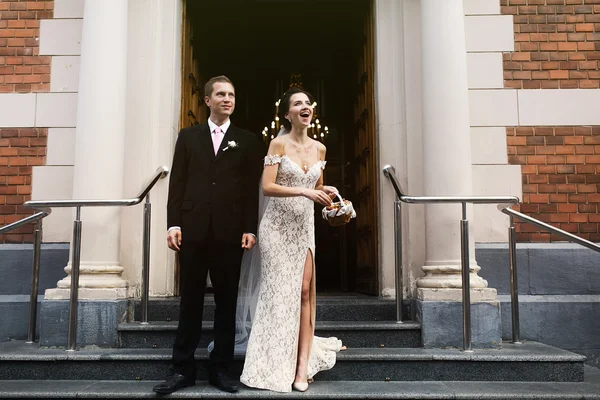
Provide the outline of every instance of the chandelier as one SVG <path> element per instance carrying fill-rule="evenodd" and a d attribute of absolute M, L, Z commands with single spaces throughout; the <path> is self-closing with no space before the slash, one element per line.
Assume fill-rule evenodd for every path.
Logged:
<path fill-rule="evenodd" d="M 322 124 L 318 117 L 317 108 L 317 102 L 316 101 L 312 103 L 313 113 L 313 117 L 307 131 L 308 136 L 316 140 L 323 141 L 329 133 L 329 127 Z M 270 143 L 270 141 L 276 137 L 280 130 L 281 126 L 278 115 L 279 107 L 281 99 L 278 99 L 275 103 L 275 110 L 274 117 L 269 126 L 265 126 L 262 132 L 263 139 L 266 144 Z M 290 78 L 291 83 L 288 88 L 296 87 L 304 91 L 300 74 L 292 74 Z"/>

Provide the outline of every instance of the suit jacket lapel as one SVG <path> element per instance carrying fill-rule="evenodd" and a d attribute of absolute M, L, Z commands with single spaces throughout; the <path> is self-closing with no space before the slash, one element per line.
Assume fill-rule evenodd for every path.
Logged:
<path fill-rule="evenodd" d="M 200 126 L 198 137 L 200 144 L 201 148 L 205 151 L 210 160 L 214 160 L 215 158 L 214 149 L 210 129 L 207 122 Z"/>
<path fill-rule="evenodd" d="M 235 139 L 236 135 L 235 134 L 235 127 L 231 124 L 228 129 L 224 136 L 214 161 L 218 161 L 221 156 L 222 156 L 224 152 L 223 149 L 228 147 L 228 141 L 236 140 Z M 226 151 L 234 151 L 232 150 L 234 149 L 230 148 Z"/>

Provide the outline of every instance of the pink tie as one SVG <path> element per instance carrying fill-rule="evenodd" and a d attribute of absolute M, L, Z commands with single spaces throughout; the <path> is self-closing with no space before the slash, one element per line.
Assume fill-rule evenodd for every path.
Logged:
<path fill-rule="evenodd" d="M 215 155 L 217 154 L 218 150 L 223 138 L 223 134 L 222 130 L 218 127 L 216 127 L 213 132 L 212 140 L 213 142 L 214 151 Z"/>

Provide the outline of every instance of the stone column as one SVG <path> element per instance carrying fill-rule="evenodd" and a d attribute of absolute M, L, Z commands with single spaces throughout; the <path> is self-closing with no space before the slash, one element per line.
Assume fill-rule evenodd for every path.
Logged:
<path fill-rule="evenodd" d="M 463 0 L 421 0 L 422 102 L 424 181 L 425 195 L 472 195 L 470 130 Z M 423 307 L 421 316 L 433 325 L 439 340 L 429 340 L 424 320 L 424 343 L 432 346 L 453 344 L 454 338 L 461 342 L 460 325 L 460 313 L 454 316 L 454 311 L 460 311 L 461 287 L 460 229 L 461 205 L 427 205 L 425 211 L 426 247 L 426 260 L 423 269 L 426 275 L 417 281 L 417 297 Z M 475 261 L 473 235 L 470 242 L 472 302 L 489 301 L 497 305 L 495 290 L 486 288 L 488 283 L 476 274 L 479 269 Z M 445 307 L 447 312 L 452 311 L 452 319 L 457 319 L 459 332 L 453 332 L 454 326 L 442 325 L 449 314 L 439 310 Z M 425 308 L 427 302 L 438 302 L 429 313 Z M 474 331 L 473 342 L 489 340 L 478 337 Z M 471 221 L 473 213 L 471 205 L 467 211 Z M 473 311 L 473 318 L 477 319 L 477 311 Z"/>
<path fill-rule="evenodd" d="M 73 191 L 73 199 L 119 199 L 123 197 L 123 165 L 126 124 L 127 23 L 129 2 L 121 0 L 86 1 L 83 23 L 77 121 Z M 82 238 L 79 299 L 117 299 L 127 297 L 128 283 L 121 276 L 123 269 L 120 264 L 121 208 L 84 208 L 81 213 L 82 227 Z M 58 288 L 46 291 L 46 299 L 68 299 L 70 284 L 70 275 L 58 282 Z M 68 274 L 71 268 L 70 264 L 65 269 Z"/>

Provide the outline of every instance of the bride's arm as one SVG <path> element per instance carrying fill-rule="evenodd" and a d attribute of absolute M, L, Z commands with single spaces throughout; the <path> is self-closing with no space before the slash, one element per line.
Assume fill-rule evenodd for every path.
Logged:
<path fill-rule="evenodd" d="M 316 202 L 327 205 L 331 202 L 328 195 L 323 190 L 316 190 L 299 187 L 288 187 L 276 184 L 276 180 L 279 164 L 277 163 L 270 165 L 265 165 L 262 180 L 262 188 L 264 196 L 273 197 L 297 197 L 301 196 L 306 197 Z M 271 141 L 268 152 L 269 157 L 274 155 L 283 156 L 283 146 L 282 139 L 276 138 Z"/>
<path fill-rule="evenodd" d="M 315 187 L 316 190 L 322 190 L 326 192 L 329 196 L 331 198 L 335 197 L 335 195 L 338 191 L 335 187 L 326 185 L 323 184 L 323 174 L 322 172 L 317 183 Z M 326 146 L 321 143 L 318 144 L 319 148 L 319 158 L 322 162 L 323 161 L 325 160 L 326 150 Z"/>
<path fill-rule="evenodd" d="M 304 196 L 305 188 L 295 187 L 286 187 L 275 183 L 279 166 L 279 162 L 265 165 L 262 178 L 262 188 L 264 196 L 275 197 L 289 197 Z M 283 157 L 283 142 L 281 138 L 276 138 L 271 141 L 268 151 L 268 157 L 276 156 Z"/>

